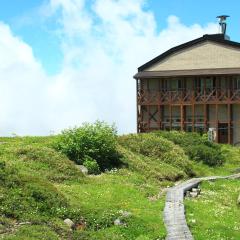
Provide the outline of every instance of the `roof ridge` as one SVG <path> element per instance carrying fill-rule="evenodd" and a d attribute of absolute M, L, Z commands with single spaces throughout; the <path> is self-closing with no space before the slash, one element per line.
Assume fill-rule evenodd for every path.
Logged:
<path fill-rule="evenodd" d="M 225 39 L 224 35 L 222 34 L 206 34 L 201 37 L 184 43 L 177 46 L 173 47 L 168 50 L 164 52 L 158 56 L 149 61 L 138 68 L 138 72 L 144 71 L 145 69 L 158 62 L 162 60 L 166 57 L 176 52 L 190 47 L 199 43 L 201 43 L 205 41 L 210 41 L 226 45 L 240 48 L 240 43 Z"/>

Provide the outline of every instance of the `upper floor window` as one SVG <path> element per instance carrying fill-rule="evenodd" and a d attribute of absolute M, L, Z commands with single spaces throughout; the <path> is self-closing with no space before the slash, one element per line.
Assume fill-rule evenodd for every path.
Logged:
<path fill-rule="evenodd" d="M 171 90 L 175 91 L 178 90 L 182 90 L 183 86 L 183 80 L 181 79 L 172 79 L 171 82 Z"/>
<path fill-rule="evenodd" d="M 234 89 L 240 89 L 240 76 L 235 76 L 233 79 L 233 83 Z"/>
<path fill-rule="evenodd" d="M 212 78 L 207 78 L 205 79 L 206 83 L 206 89 L 213 89 L 214 87 L 214 79 Z"/>
<path fill-rule="evenodd" d="M 200 77 L 202 78 L 198 78 L 196 81 L 196 86 L 198 89 L 199 90 L 204 91 L 204 89 L 208 91 L 213 89 L 215 86 L 215 78 L 211 77 Z"/>
<path fill-rule="evenodd" d="M 236 88 L 239 89 L 240 89 L 240 77 L 239 75 L 236 79 Z"/>

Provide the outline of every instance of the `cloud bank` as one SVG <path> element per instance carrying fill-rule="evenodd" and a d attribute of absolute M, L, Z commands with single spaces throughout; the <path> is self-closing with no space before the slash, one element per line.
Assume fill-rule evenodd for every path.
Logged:
<path fill-rule="evenodd" d="M 93 0 L 89 6 L 89 1 L 79 0 L 51 0 L 44 7 L 43 16 L 57 22 L 56 39 L 61 42 L 61 50 L 64 57 L 61 71 L 54 76 L 48 76 L 39 61 L 35 58 L 31 47 L 13 33 L 7 24 L 0 22 L 0 113 L 0 135 L 9 135 L 13 133 L 21 135 L 45 135 L 53 131 L 57 132 L 61 129 L 80 124 L 87 121 L 92 122 L 98 119 L 111 123 L 115 122 L 120 133 L 136 132 L 136 108 L 135 81 L 132 77 L 139 66 L 168 49 L 174 46 L 201 36 L 206 33 L 216 33 L 218 29 L 217 23 L 210 23 L 205 26 L 196 25 L 186 26 L 175 16 L 169 16 L 167 20 L 167 27 L 158 31 L 156 20 L 152 12 L 145 8 L 146 1 L 140 0 Z"/>

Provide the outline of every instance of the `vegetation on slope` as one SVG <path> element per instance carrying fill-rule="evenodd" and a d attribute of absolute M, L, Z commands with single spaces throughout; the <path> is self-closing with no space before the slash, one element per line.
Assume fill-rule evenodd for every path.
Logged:
<path fill-rule="evenodd" d="M 150 201 L 148 197 L 157 195 L 159 191 L 159 185 L 154 181 L 150 180 L 136 172 L 125 169 L 115 169 L 96 176 L 84 176 L 65 155 L 59 153 L 51 147 L 57 138 L 27 138 L 1 138 L 0 150 L 1 167 L 0 176 L 5 183 L 1 183 L 0 206 L 0 232 L 5 233 L 0 235 L 4 239 L 89 239 L 164 239 L 165 231 L 162 218 L 160 213 L 164 206 L 164 199 L 157 201 Z M 62 222 L 66 218 L 72 219 L 78 228 L 72 231 Z M 131 212 L 131 216 L 125 219 L 121 215 L 121 210 Z M 120 217 L 124 225 L 116 226 L 112 222 Z"/>
<path fill-rule="evenodd" d="M 19 234 L 15 237 L 6 237 L 6 239 L 28 239 L 27 236 L 31 239 L 35 239 L 35 235 L 43 231 L 40 227 L 41 225 L 46 232 L 49 232 L 49 236 L 56 236 L 51 239 L 59 239 L 60 236 L 67 238 L 68 234 L 64 229 L 62 221 L 68 216 L 78 221 L 79 214 L 81 214 L 79 208 L 73 208 L 69 203 L 67 199 L 53 184 L 68 181 L 83 182 L 83 176 L 66 157 L 41 144 L 42 139 L 39 137 L 40 143 L 37 143 L 38 138 L 26 138 L 4 139 L 3 137 L 0 147 L 0 213 L 1 217 L 0 226 L 3 233 L 19 229 Z M 17 223 L 27 223 L 20 227 Z M 47 235 L 45 239 L 49 239 Z"/>
<path fill-rule="evenodd" d="M 227 174 L 238 167 L 240 154 L 238 149 L 228 146 L 215 147 L 210 144 L 210 148 L 218 148 L 219 153 L 224 157 L 229 156 L 224 163 L 218 164 L 214 167 L 210 167 L 203 161 L 192 159 L 186 149 L 177 142 L 161 135 L 163 133 L 143 134 L 138 135 L 134 134 L 116 137 L 115 129 L 99 122 L 93 125 L 85 125 L 81 128 L 77 128 L 65 131 L 59 136 L 50 137 L 0 138 L 0 145 L 0 228 L 0 238 L 5 239 L 86 239 L 90 240 L 113 239 L 119 240 L 132 239 L 144 240 L 151 239 L 164 239 L 166 234 L 161 213 L 164 207 L 165 198 L 164 193 L 164 187 L 173 185 L 175 181 L 199 175 Z M 74 161 L 78 163 L 94 162 L 99 169 L 97 173 L 101 170 L 101 174 L 85 176 L 76 168 Z M 66 217 L 73 220 L 75 224 L 72 231 L 62 222 Z M 112 224 L 116 219 L 120 219 L 121 225 Z M 131 213 L 127 218 L 122 215 L 123 211 Z M 201 141 L 202 136 L 193 136 Z"/>
<path fill-rule="evenodd" d="M 219 166 L 223 164 L 225 160 L 221 147 L 221 145 L 208 141 L 207 135 L 202 136 L 197 133 L 193 133 L 174 131 L 159 131 L 154 133 L 156 134 L 156 135 L 167 139 L 180 146 L 185 152 L 188 155 L 191 160 L 194 160 L 198 162 L 202 162 L 210 166 Z"/>
<path fill-rule="evenodd" d="M 193 176 L 194 172 L 192 170 L 192 164 L 184 152 L 181 148 L 170 141 L 161 137 L 159 137 L 154 134 L 148 133 L 150 134 L 132 134 L 120 137 L 119 140 L 119 144 L 123 147 L 118 150 L 122 153 L 123 158 L 122 161 L 129 165 L 130 168 L 136 171 L 141 172 L 148 177 L 153 177 L 160 181 L 164 180 L 168 180 L 175 181 L 188 176 Z"/>

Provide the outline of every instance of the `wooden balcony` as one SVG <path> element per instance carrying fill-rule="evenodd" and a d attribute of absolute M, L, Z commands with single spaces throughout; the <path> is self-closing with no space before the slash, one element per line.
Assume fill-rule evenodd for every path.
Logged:
<path fill-rule="evenodd" d="M 227 104 L 240 103 L 240 89 L 219 89 L 213 88 L 215 89 L 209 89 L 201 90 L 203 89 L 189 90 L 164 90 L 160 91 L 148 90 L 139 90 L 137 95 L 138 105 L 153 105 L 184 104 Z"/>

